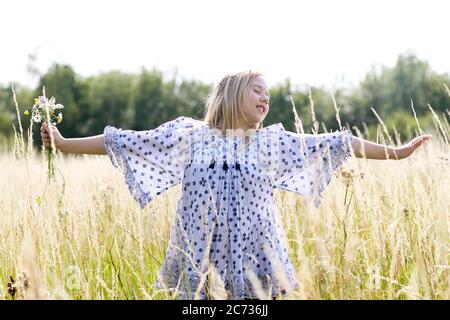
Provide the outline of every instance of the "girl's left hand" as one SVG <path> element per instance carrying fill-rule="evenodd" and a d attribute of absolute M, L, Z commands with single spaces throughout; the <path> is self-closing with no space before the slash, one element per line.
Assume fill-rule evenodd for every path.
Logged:
<path fill-rule="evenodd" d="M 399 154 L 400 158 L 405 158 L 409 156 L 426 141 L 432 139 L 432 135 L 427 134 L 429 135 L 425 135 L 419 136 L 410 141 L 410 142 L 399 148 L 397 153 Z"/>

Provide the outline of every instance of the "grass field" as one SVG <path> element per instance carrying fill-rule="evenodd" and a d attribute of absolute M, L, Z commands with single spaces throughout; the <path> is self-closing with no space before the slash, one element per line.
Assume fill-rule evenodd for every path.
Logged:
<path fill-rule="evenodd" d="M 1 299 L 177 299 L 175 294 L 156 290 L 153 286 L 165 254 L 180 188 L 176 187 L 161 195 L 142 211 L 129 193 L 121 172 L 113 167 L 106 156 L 90 156 L 56 155 L 56 164 L 62 175 L 58 172 L 56 180 L 48 184 L 46 178 L 47 163 L 43 153 L 29 152 L 25 146 L 0 155 L 1 176 L 0 183 L 0 273 Z M 300 288 L 283 299 L 450 299 L 449 230 L 450 198 L 450 161 L 449 146 L 444 139 L 450 136 L 447 121 L 442 121 L 441 128 L 434 133 L 434 139 L 409 158 L 398 161 L 380 161 L 352 158 L 345 165 L 342 172 L 336 175 L 326 190 L 321 207 L 316 209 L 301 197 L 282 191 L 275 193 L 284 228 L 288 238 L 289 254 L 295 268 Z"/>

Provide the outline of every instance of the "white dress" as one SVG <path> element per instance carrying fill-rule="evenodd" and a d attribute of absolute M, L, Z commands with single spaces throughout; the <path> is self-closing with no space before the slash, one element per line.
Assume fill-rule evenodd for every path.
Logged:
<path fill-rule="evenodd" d="M 202 299 L 209 298 L 205 279 L 212 279 L 212 271 L 219 278 L 231 299 L 255 298 L 257 288 L 261 288 L 273 296 L 287 292 L 298 287 L 294 269 L 288 258 L 286 243 L 273 193 L 275 188 L 291 191 L 311 199 L 317 208 L 320 204 L 320 196 L 330 180 L 333 172 L 339 168 L 351 154 L 352 133 L 348 130 L 316 135 L 301 134 L 285 131 L 281 122 L 253 132 L 248 141 L 241 137 L 223 137 L 217 130 L 209 128 L 204 122 L 187 117 L 179 117 L 152 130 L 144 131 L 124 130 L 109 126 L 104 129 L 105 148 L 114 166 L 122 169 L 129 189 L 142 209 L 158 195 L 175 185 L 182 183 L 182 193 L 177 203 L 175 222 L 172 228 L 166 257 L 156 283 L 157 288 L 177 289 L 180 299 L 193 299 L 195 294 Z"/>

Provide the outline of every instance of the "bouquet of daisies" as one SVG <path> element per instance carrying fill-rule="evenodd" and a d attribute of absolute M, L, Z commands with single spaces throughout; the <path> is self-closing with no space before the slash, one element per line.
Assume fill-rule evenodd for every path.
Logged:
<path fill-rule="evenodd" d="M 56 103 L 56 99 L 52 96 L 49 100 L 45 95 L 34 99 L 34 103 L 31 109 L 31 121 L 35 123 L 39 123 L 43 121 L 47 121 L 48 125 L 52 124 L 55 126 L 62 122 L 62 113 L 56 111 L 64 108 L 64 106 Z M 54 177 L 54 173 L 53 152 L 52 146 L 47 147 L 48 171 L 48 178 Z M 26 110 L 24 113 L 26 116 L 30 115 L 30 111 Z"/>

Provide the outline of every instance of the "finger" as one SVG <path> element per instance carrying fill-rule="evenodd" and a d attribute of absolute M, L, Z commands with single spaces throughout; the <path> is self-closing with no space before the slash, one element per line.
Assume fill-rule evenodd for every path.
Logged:
<path fill-rule="evenodd" d="M 423 135 L 419 137 L 418 136 L 419 140 L 424 141 L 431 139 L 433 137 L 430 135 Z"/>
<path fill-rule="evenodd" d="M 421 138 L 420 140 L 422 143 L 432 139 L 432 136 L 430 135 L 427 135 L 419 137 Z"/>

